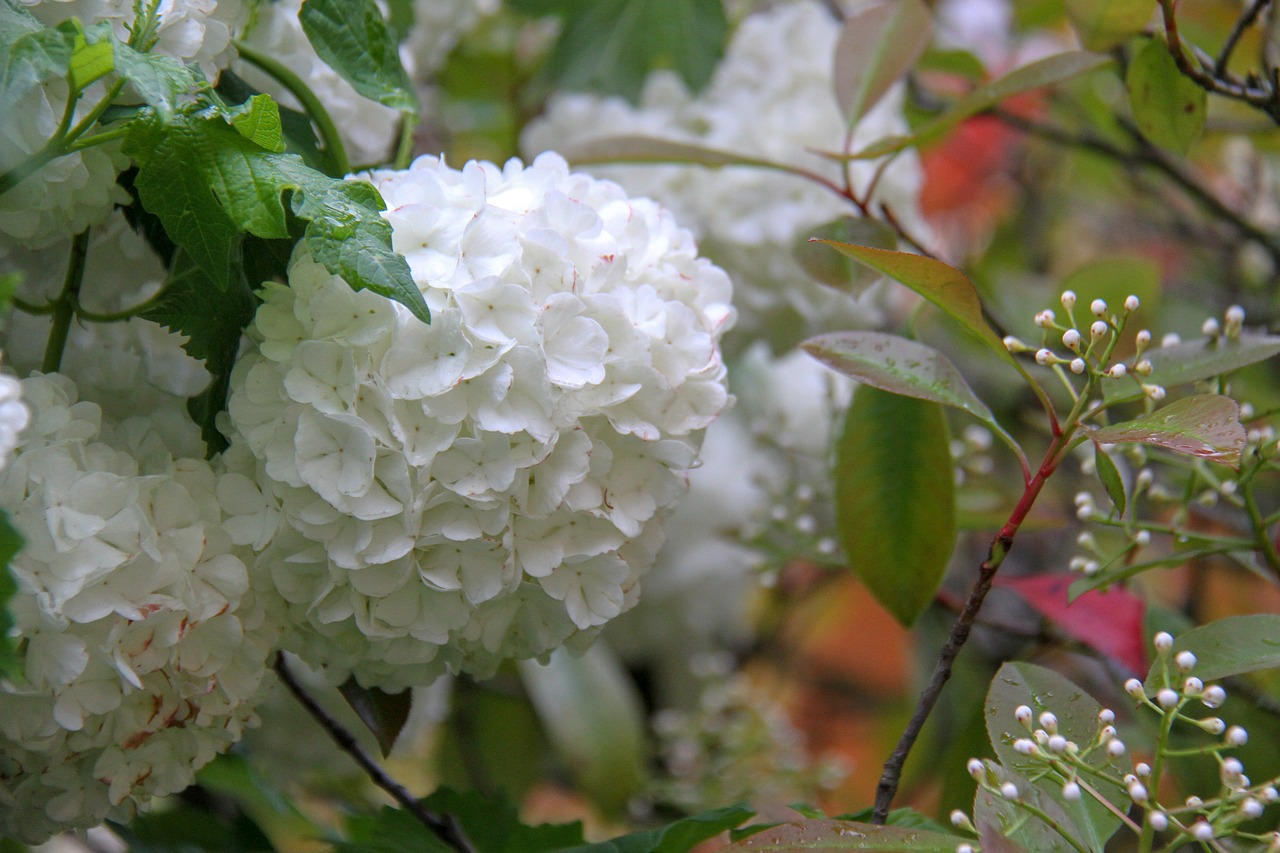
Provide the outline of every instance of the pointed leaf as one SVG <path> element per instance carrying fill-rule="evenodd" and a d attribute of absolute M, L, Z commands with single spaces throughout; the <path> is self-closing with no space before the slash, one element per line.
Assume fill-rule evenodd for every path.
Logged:
<path fill-rule="evenodd" d="M 1089 50 L 1103 51 L 1111 49 L 1132 36 L 1141 32 L 1152 17 L 1155 6 L 1150 0 L 1066 0 L 1065 5 L 1068 17 L 1080 38 L 1082 44 Z"/>
<path fill-rule="evenodd" d="M 406 690 L 396 694 L 390 694 L 376 688 L 367 688 L 360 685 L 351 677 L 338 687 L 343 697 L 373 734 L 377 740 L 384 757 L 389 754 L 412 709 L 412 691 Z"/>
<path fill-rule="evenodd" d="M 877 599 L 897 620 L 909 626 L 933 599 L 943 577 L 956 539 L 954 480 L 947 428 L 942 408 L 936 404 L 883 391 L 864 384 L 854 394 L 836 450 L 836 498 L 839 535 L 853 569 Z"/>
<path fill-rule="evenodd" d="M 240 135 L 267 151 L 279 153 L 285 150 L 283 131 L 278 104 L 267 94 L 256 94 L 233 112 L 232 125 Z"/>
<path fill-rule="evenodd" d="M 623 135 L 596 139 L 569 145 L 561 152 L 566 159 L 576 165 L 619 163 L 651 163 L 658 164 L 679 163 L 692 164 L 715 168 L 727 166 L 752 166 L 792 172 L 792 167 L 780 163 L 695 144 L 639 135 Z"/>
<path fill-rule="evenodd" d="M 890 87 L 912 69 L 931 41 L 933 32 L 932 14 L 922 0 L 888 0 L 860 8 L 846 18 L 837 43 L 833 77 L 836 96 L 848 124 L 852 126 L 875 105 Z"/>
<path fill-rule="evenodd" d="M 880 220 L 866 217 L 844 216 L 802 232 L 802 236 L 793 246 L 792 254 L 797 263 L 812 279 L 837 290 L 859 296 L 867 287 L 883 278 L 880 274 L 821 243 L 813 242 L 810 238 L 888 249 L 897 248 L 897 235 L 890 226 Z"/>
<path fill-rule="evenodd" d="M 0 3 L 0 108 L 5 114 L 35 87 L 49 80 L 66 76 L 75 43 L 75 32 L 66 27 L 46 28 L 21 6 L 9 3 Z"/>
<path fill-rule="evenodd" d="M 129 81 L 145 103 L 155 108 L 162 121 L 166 121 L 177 108 L 182 97 L 197 88 L 196 76 L 178 60 L 161 54 L 141 52 L 118 40 L 113 35 L 111 39 L 114 51 L 115 71 L 123 78 Z"/>
<path fill-rule="evenodd" d="M 76 90 L 83 90 L 100 78 L 110 73 L 114 68 L 114 52 L 109 39 L 90 43 L 82 38 L 78 40 L 69 62 L 69 72 L 72 85 Z"/>
<path fill-rule="evenodd" d="M 922 829 L 829 819 L 787 822 L 751 836 L 729 847 L 729 851 L 859 850 L 892 853 L 899 851 L 923 851 L 927 853 L 954 853 L 958 845 L 967 842 L 966 838 Z"/>
<path fill-rule="evenodd" d="M 1238 467 L 1247 432 L 1239 421 L 1240 405 L 1231 398 L 1219 395 L 1197 395 L 1178 400 L 1156 411 L 1144 414 L 1130 421 L 1101 428 L 1093 432 L 1092 438 L 1099 443 L 1131 442 L 1149 444 L 1200 457 L 1233 467 Z"/>
<path fill-rule="evenodd" d="M 680 819 L 664 827 L 637 832 L 602 842 L 563 849 L 556 853 L 685 853 L 694 849 L 701 843 L 737 826 L 755 814 L 754 810 L 741 804 L 709 810 Z"/>
<path fill-rule="evenodd" d="M 1116 509 L 1116 517 L 1122 517 L 1126 508 L 1126 497 L 1124 481 L 1115 463 L 1095 440 L 1094 446 L 1095 452 L 1095 468 L 1098 476 Z"/>
<path fill-rule="evenodd" d="M 363 96 L 399 111 L 414 114 L 418 112 L 418 101 L 411 81 L 400 60 L 398 46 L 376 4 L 371 0 L 307 0 L 297 14 L 302 27 L 318 56 Z"/>
<path fill-rule="evenodd" d="M 1178 636 L 1174 642 L 1173 653 L 1185 650 L 1192 651 L 1198 659 L 1192 673 L 1206 682 L 1265 669 L 1280 668 L 1280 614 L 1253 614 L 1223 618 Z M 1147 690 L 1152 691 L 1164 686 L 1162 667 L 1166 665 L 1156 661 L 1146 679 Z"/>
<path fill-rule="evenodd" d="M 1183 155 L 1202 131 L 1206 120 L 1207 92 L 1180 72 L 1167 46 L 1154 38 L 1146 44 L 1131 61 L 1126 76 L 1126 85 L 1133 115 L 1142 133 L 1153 143 Z"/>
<path fill-rule="evenodd" d="M 924 256 L 826 240 L 817 240 L 893 278 L 925 297 L 961 323 L 967 330 L 1007 361 L 1013 362 L 1003 342 L 983 319 L 981 302 L 974 286 L 963 272 L 942 262 Z"/>
<path fill-rule="evenodd" d="M 1233 371 L 1271 358 L 1280 353 L 1280 336 L 1256 334 L 1242 334 L 1235 339 L 1217 338 L 1188 341 L 1152 350 L 1143 356 L 1152 363 L 1153 372 L 1142 381 L 1169 389 L 1227 374 Z M 1137 383 L 1109 382 L 1104 385 L 1105 398 L 1109 402 L 1140 398 L 1143 394 Z"/>

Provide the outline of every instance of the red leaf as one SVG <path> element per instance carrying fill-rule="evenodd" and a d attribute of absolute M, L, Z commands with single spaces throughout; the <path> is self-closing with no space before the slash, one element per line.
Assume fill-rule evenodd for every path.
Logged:
<path fill-rule="evenodd" d="M 999 578 L 996 583 L 1017 593 L 1035 610 L 1055 625 L 1065 634 L 1114 659 L 1136 674 L 1147 673 L 1148 664 L 1143 631 L 1145 601 L 1132 593 L 1117 587 L 1105 592 L 1096 590 L 1085 593 L 1070 603 L 1067 588 L 1078 578 L 1071 574 L 1047 574 L 1028 577 Z"/>

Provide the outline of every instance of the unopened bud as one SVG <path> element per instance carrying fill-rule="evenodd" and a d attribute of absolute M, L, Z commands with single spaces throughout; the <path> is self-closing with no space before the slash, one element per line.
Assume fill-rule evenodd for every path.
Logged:
<path fill-rule="evenodd" d="M 1078 350 L 1081 340 L 1081 336 L 1078 330 L 1073 328 L 1066 331 L 1062 337 L 1062 344 L 1072 351 Z"/>
<path fill-rule="evenodd" d="M 1026 705 L 1020 705 L 1015 709 L 1014 714 L 1016 720 L 1025 727 L 1029 727 L 1033 716 L 1032 709 Z"/>
<path fill-rule="evenodd" d="M 1226 732 L 1225 738 L 1227 743 L 1235 747 L 1244 746 L 1248 741 L 1248 735 L 1247 730 L 1240 726 L 1232 725 Z"/>
<path fill-rule="evenodd" d="M 1196 665 L 1197 659 L 1193 652 L 1183 650 L 1174 657 L 1175 664 L 1181 671 L 1185 672 L 1189 671 Z"/>
<path fill-rule="evenodd" d="M 1081 789 L 1078 783 L 1074 782 L 1067 782 L 1063 787 L 1062 792 L 1063 798 L 1068 801 L 1078 801 L 1081 797 Z"/>
<path fill-rule="evenodd" d="M 1106 334 L 1109 327 L 1105 321 L 1099 320 L 1093 323 L 1090 327 L 1090 331 L 1092 338 L 1096 340 Z"/>
<path fill-rule="evenodd" d="M 1192 828 L 1192 835 L 1198 840 L 1204 842 L 1211 841 L 1214 837 L 1214 832 L 1213 827 L 1207 822 L 1202 820 L 1196 822 Z"/>
<path fill-rule="evenodd" d="M 1007 336 L 1003 338 L 1003 343 L 1008 352 L 1015 353 L 1019 353 L 1027 351 L 1031 348 L 1015 336 Z"/>
<path fill-rule="evenodd" d="M 1137 362 L 1134 367 L 1134 373 L 1140 376 L 1149 376 L 1153 371 L 1153 365 L 1148 359 L 1142 359 Z"/>
<path fill-rule="evenodd" d="M 1132 697 L 1136 699 L 1142 699 L 1145 695 L 1143 684 L 1136 678 L 1130 678 L 1124 684 L 1124 690 Z"/>
<path fill-rule="evenodd" d="M 1086 368 L 1086 362 L 1081 358 L 1077 357 L 1071 361 L 1069 366 L 1071 371 L 1075 374 L 1078 375 L 1082 374 Z"/>
<path fill-rule="evenodd" d="M 1198 721 L 1198 725 L 1207 732 L 1214 735 L 1222 735 L 1226 728 L 1226 724 L 1220 717 L 1207 717 Z"/>
<path fill-rule="evenodd" d="M 1016 800 L 1019 794 L 1017 786 L 1011 782 L 1006 782 L 1001 786 L 1000 790 L 1003 797 L 1009 800 Z"/>
<path fill-rule="evenodd" d="M 1072 290 L 1067 290 L 1062 292 L 1060 299 L 1062 305 L 1069 311 L 1073 309 L 1077 299 L 1076 295 Z"/>
<path fill-rule="evenodd" d="M 1168 828 L 1169 823 L 1166 814 L 1162 812 L 1156 811 L 1149 814 L 1150 825 L 1158 832 L 1163 831 Z"/>
<path fill-rule="evenodd" d="M 1165 652 L 1171 649 L 1174 641 L 1172 635 L 1167 632 L 1162 631 L 1155 634 L 1153 638 L 1153 644 L 1158 652 Z"/>
<path fill-rule="evenodd" d="M 1135 295 L 1130 295 L 1125 298 L 1124 305 L 1126 311 L 1131 312 L 1138 310 L 1140 303 L 1138 297 Z"/>
<path fill-rule="evenodd" d="M 1199 695 L 1203 689 L 1203 685 L 1202 680 L 1194 676 L 1190 676 L 1184 681 L 1183 688 L 1184 695 L 1193 697 Z"/>
<path fill-rule="evenodd" d="M 1046 348 L 1042 348 L 1036 352 L 1035 357 L 1036 362 L 1041 365 L 1049 365 L 1054 363 L 1054 357 L 1052 351 Z"/>
<path fill-rule="evenodd" d="M 1181 699 L 1178 692 L 1169 688 L 1165 688 L 1158 691 L 1156 698 L 1159 705 L 1167 710 L 1176 707 Z"/>
<path fill-rule="evenodd" d="M 1105 316 L 1108 307 L 1105 301 L 1101 299 L 1094 299 L 1090 306 L 1091 313 L 1095 316 L 1101 317 Z"/>
<path fill-rule="evenodd" d="M 1034 320 L 1036 326 L 1044 328 L 1052 326 L 1056 318 L 1055 314 L 1051 309 L 1046 309 L 1036 314 Z"/>
<path fill-rule="evenodd" d="M 1221 330 L 1220 325 L 1216 318 L 1211 317 L 1206 319 L 1202 325 L 1201 330 L 1202 334 L 1206 337 L 1217 337 Z"/>
<path fill-rule="evenodd" d="M 1107 375 L 1112 378 L 1119 379 L 1127 375 L 1127 369 L 1125 364 L 1119 362 L 1112 365 L 1107 372 Z"/>
<path fill-rule="evenodd" d="M 1201 700 L 1202 704 L 1212 709 L 1220 707 L 1226 701 L 1226 692 L 1220 685 L 1208 685 L 1202 693 Z"/>
<path fill-rule="evenodd" d="M 980 780 L 985 774 L 985 767 L 982 761 L 976 758 L 971 758 L 967 763 L 966 768 L 969 774 L 975 779 Z"/>

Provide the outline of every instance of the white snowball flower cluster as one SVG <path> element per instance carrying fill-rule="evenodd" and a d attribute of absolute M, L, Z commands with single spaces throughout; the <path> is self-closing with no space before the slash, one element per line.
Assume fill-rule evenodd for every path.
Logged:
<path fill-rule="evenodd" d="M 56 158 L 0 197 L 0 233 L 19 245 L 38 248 L 105 220 L 114 204 L 128 202 L 128 194 L 115 183 L 117 174 L 128 164 L 115 141 Z M 158 20 L 154 52 L 198 66 L 211 81 L 231 57 L 231 35 L 245 17 L 247 8 L 241 0 L 159 0 L 155 7 Z M 65 80 L 54 80 L 36 88 L 8 108 L 9 114 L 22 117 L 22 121 L 6 121 L 0 134 L 0 174 L 14 168 L 42 149 L 58 128 L 67 101 L 68 87 Z M 137 5 L 133 0 L 21 0 L 26 11 L 50 27 L 75 16 L 85 27 L 110 21 L 117 37 L 127 41 Z M 102 84 L 93 85 L 77 106 L 76 121 L 82 118 L 106 92 Z M 0 258 L 10 248 L 0 241 Z"/>
<path fill-rule="evenodd" d="M 841 150 L 846 126 L 833 92 L 832 67 L 839 26 L 821 2 L 805 0 L 749 15 L 735 31 L 711 82 L 700 94 L 691 94 L 672 71 L 655 72 L 646 83 L 639 105 L 588 94 L 556 94 L 541 117 L 530 124 L 522 140 L 526 151 L 571 150 L 574 144 L 610 136 L 639 135 L 689 142 L 802 167 L 839 182 L 838 166 L 806 149 Z M 770 338 L 778 349 L 787 349 L 813 330 L 874 324 L 879 315 L 867 299 L 857 302 L 810 280 L 793 258 L 793 247 L 813 227 L 854 211 L 850 204 L 814 182 L 766 169 L 636 165 L 592 168 L 593 173 L 619 182 L 632 194 L 651 196 L 674 211 L 679 221 L 694 232 L 702 250 L 728 271 L 735 281 L 740 312 L 739 334 Z M 922 177 L 917 157 L 907 153 L 892 164 L 879 181 L 875 198 L 889 203 L 903 221 L 919 229 L 916 198 Z M 854 150 L 879 138 L 908 131 L 901 113 L 903 90 L 892 90 L 857 126 Z M 854 187 L 865 190 L 877 165 L 860 160 L 853 165 Z"/>
<path fill-rule="evenodd" d="M 251 592 L 249 573 L 222 527 L 213 471 L 203 460 L 173 459 L 143 417 L 117 424 L 103 424 L 97 405 L 77 400 L 75 384 L 59 374 L 36 374 L 22 382 L 33 415 L 14 459 L 0 477 L 0 501 L 26 542 L 10 567 L 19 588 L 9 606 L 21 638 L 21 675 L 0 680 L 0 834 L 39 843 L 56 830 L 90 827 L 106 818 L 127 819 L 152 799 L 189 786 L 196 770 L 234 742 L 253 719 L 253 706 L 278 632 Z"/>
<path fill-rule="evenodd" d="M 30 421 L 30 413 L 28 408 L 22 401 L 22 384 L 12 376 L 0 374 L 0 472 L 6 467 L 9 459 L 18 443 L 19 437 Z"/>
<path fill-rule="evenodd" d="M 461 38 L 471 31 L 486 17 L 496 13 L 500 5 L 500 0 L 413 0 L 414 23 L 406 38 L 408 50 L 413 59 L 415 76 L 423 82 L 444 64 L 445 59 Z"/>
<path fill-rule="evenodd" d="M 570 172 L 561 157 L 547 153 L 530 165 L 469 163 L 460 171 L 423 157 L 408 170 L 370 175 L 386 202 L 396 250 L 404 254 L 433 315 L 426 326 L 399 304 L 350 287 L 300 251 L 291 262 L 289 288 L 269 286 L 249 334 L 254 345 L 234 371 L 228 412 L 234 441 L 219 493 L 241 513 L 228 524 L 236 540 L 263 549 L 257 563 L 289 604 L 294 633 L 286 645 L 339 680 L 352 671 L 362 683 L 391 689 L 427 682 L 444 671 L 492 672 L 501 659 L 538 657 L 563 644 L 587 643 L 598 627 L 632 606 L 661 539 L 661 518 L 682 492 L 702 431 L 729 402 L 717 340 L 733 319 L 728 277 L 697 254 L 692 239 L 656 203 L 628 198 L 617 185 Z"/>

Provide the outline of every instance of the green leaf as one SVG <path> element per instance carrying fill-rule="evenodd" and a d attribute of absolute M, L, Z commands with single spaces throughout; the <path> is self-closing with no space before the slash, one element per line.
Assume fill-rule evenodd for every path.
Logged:
<path fill-rule="evenodd" d="M 545 5 L 544 11 L 564 15 L 564 26 L 540 74 L 542 85 L 549 89 L 590 90 L 624 97 L 636 101 L 650 72 L 660 68 L 673 68 L 693 91 L 700 89 L 710 80 L 723 49 L 729 28 L 721 0 L 581 0 Z"/>
<path fill-rule="evenodd" d="M 1108 50 L 1142 31 L 1152 18 L 1155 5 L 1149 0 L 1065 0 L 1066 12 L 1084 47 L 1089 50 L 1098 51 Z"/>
<path fill-rule="evenodd" d="M 569 145 L 562 153 L 567 160 L 578 166 L 605 163 L 645 163 L 664 164 L 677 163 L 694 164 L 714 168 L 729 166 L 752 166 L 791 172 L 793 168 L 781 163 L 694 144 L 636 135 L 625 135 L 595 139 Z"/>
<path fill-rule="evenodd" d="M 20 270 L 0 274 L 0 313 L 8 311 L 17 292 L 23 280 L 23 274 Z"/>
<path fill-rule="evenodd" d="M 570 769 L 579 787 L 608 813 L 618 814 L 644 783 L 646 762 L 645 717 L 642 702 L 621 664 L 604 644 L 596 644 L 580 657 L 558 648 L 545 665 L 532 661 L 520 662 L 520 672 L 528 695 L 556 749 Z"/>
<path fill-rule="evenodd" d="M 12 524 L 8 512 L 0 508 L 0 676 L 17 675 L 21 668 L 13 638 L 9 637 L 14 625 L 7 603 L 17 592 L 17 586 L 10 569 L 11 562 L 24 545 L 23 537 Z"/>
<path fill-rule="evenodd" d="M 816 850 L 853 850 L 894 852 L 899 851 L 923 851 L 927 853 L 954 853 L 958 845 L 972 839 L 922 829 L 829 819 L 790 822 L 773 827 L 731 846 L 727 850 L 776 851 Z"/>
<path fill-rule="evenodd" d="M 833 79 L 837 100 L 848 124 L 852 126 L 875 105 L 888 89 L 912 69 L 932 40 L 933 22 L 929 8 L 920 0 L 895 0 L 863 6 L 845 19 L 836 47 Z"/>
<path fill-rule="evenodd" d="M 1030 778 L 1038 778 L 1042 771 L 1042 762 L 1020 754 L 1012 747 L 1015 739 L 1027 736 L 1027 730 L 1015 719 L 1014 712 L 1019 705 L 1028 705 L 1036 720 L 1045 710 L 1053 713 L 1058 721 L 1058 729 L 1067 739 L 1083 746 L 1095 740 L 1100 726 L 1097 715 L 1101 707 L 1094 699 L 1066 678 L 1051 670 L 1028 663 L 1012 662 L 1003 664 L 992 681 L 985 704 L 987 731 L 998 759 L 1009 770 Z M 1062 799 L 1060 783 L 1044 780 L 1033 785 L 1045 798 L 1054 802 L 1084 834 L 1080 838 L 1099 852 L 1121 822 L 1107 808 L 1088 795 L 1075 802 Z M 1089 783 L 1110 802 L 1123 809 L 1128 805 L 1127 793 L 1123 788 L 1100 777 L 1089 776 Z M 1089 766 L 1108 769 L 1114 775 L 1113 761 L 1105 750 L 1094 750 L 1085 761 Z M 1032 850 L 1059 848 L 1027 845 Z M 1025 781 L 1019 784 L 1020 790 L 1032 784 Z"/>
<path fill-rule="evenodd" d="M 792 255 L 799 265 L 811 278 L 834 289 L 857 296 L 872 284 L 881 279 L 881 275 L 822 244 L 813 242 L 810 238 L 887 249 L 897 248 L 897 235 L 890 226 L 877 218 L 842 216 L 808 230 L 793 244 Z"/>
<path fill-rule="evenodd" d="M 1143 355 L 1153 366 L 1153 372 L 1142 380 L 1147 383 L 1159 385 L 1168 389 L 1228 374 L 1233 371 L 1271 358 L 1280 353 L 1280 336 L 1256 334 L 1242 334 L 1235 339 L 1213 338 L 1182 342 L 1168 347 L 1158 347 Z M 1139 398 L 1144 394 L 1137 383 L 1121 382 L 1108 382 L 1103 385 L 1106 402 L 1115 402 Z"/>
<path fill-rule="evenodd" d="M 85 89 L 97 80 L 114 71 L 114 51 L 110 40 L 105 38 L 103 40 L 90 43 L 83 35 L 77 39 L 75 48 L 70 58 L 68 70 L 72 87 L 78 91 Z"/>
<path fill-rule="evenodd" d="M 853 159 L 871 159 L 936 140 L 961 121 L 986 110 L 1015 95 L 1067 81 L 1099 68 L 1113 61 L 1108 57 L 1086 52 L 1068 52 L 1052 55 L 1020 67 L 975 89 L 912 135 L 891 137 L 881 140 L 850 156 Z M 830 155 L 837 159 L 848 159 L 841 155 Z"/>
<path fill-rule="evenodd" d="M 126 824 L 116 824 L 111 827 L 126 842 L 131 853 L 192 853 L 197 850 L 212 853 L 265 853 L 276 849 L 260 828 L 247 815 L 237 814 L 233 817 L 186 805 L 180 806 L 139 815 Z"/>
<path fill-rule="evenodd" d="M 319 836 L 324 830 L 303 812 L 288 794 L 266 782 L 242 755 L 234 754 L 221 754 L 198 771 L 196 779 L 198 785 L 207 792 L 233 799 L 242 811 L 253 820 L 255 824 L 271 837 L 284 839 Z"/>
<path fill-rule="evenodd" d="M 232 125 L 240 135 L 267 151 L 280 153 L 285 150 L 284 139 L 279 109 L 277 104 L 268 94 L 258 94 L 232 112 Z"/>
<path fill-rule="evenodd" d="M 1116 509 L 1116 517 L 1123 517 L 1126 507 L 1126 495 L 1123 479 L 1115 463 L 1095 440 L 1095 468 L 1099 478 Z"/>
<path fill-rule="evenodd" d="M 1158 263 L 1146 257 L 1118 254 L 1100 257 L 1077 268 L 1064 278 L 1058 287 L 1058 291 L 1071 290 L 1079 294 L 1082 305 L 1087 305 L 1094 299 L 1101 298 L 1118 313 L 1127 295 L 1136 295 L 1140 301 L 1138 312 L 1129 316 L 1130 327 L 1140 328 L 1144 317 L 1153 316 L 1162 295 L 1160 267 Z"/>
<path fill-rule="evenodd" d="M 1060 797 L 1056 798 L 1018 773 L 986 760 L 986 781 L 997 788 L 1012 782 L 1018 789 L 1020 802 L 1037 808 L 1055 821 L 1062 831 L 1032 815 L 1015 803 L 980 786 L 975 795 L 973 813 L 975 826 L 978 830 L 983 851 L 994 853 L 1038 853 L 1045 851 L 1068 853 L 1075 850 L 1068 838 L 1083 844 L 1090 853 L 1103 853 L 1103 847 L 1089 842 L 1090 838 L 1099 835 L 1093 827 L 1082 827 L 1068 814 Z"/>
<path fill-rule="evenodd" d="M 1178 400 L 1156 411 L 1143 414 L 1129 421 L 1097 429 L 1091 434 L 1094 441 L 1100 443 L 1115 443 L 1128 442 L 1148 444 L 1200 457 L 1238 469 L 1247 433 L 1239 420 L 1240 405 L 1229 397 L 1218 395 L 1197 395 Z"/>
<path fill-rule="evenodd" d="M 709 810 L 681 819 L 661 828 L 634 833 L 603 842 L 569 848 L 558 853 L 686 853 L 701 843 L 737 826 L 755 814 L 754 810 L 744 805 L 738 804 Z"/>
<path fill-rule="evenodd" d="M 374 0 L 307 0 L 298 12 L 302 27 L 318 56 L 363 96 L 399 111 L 416 115 L 419 107 L 412 83 L 399 58 L 398 45 Z"/>
<path fill-rule="evenodd" d="M 70 27 L 47 28 L 21 6 L 8 2 L 0 2 L 0 109 L 7 113 L 30 91 L 48 80 L 65 77 L 75 44 L 76 32 Z"/>
<path fill-rule="evenodd" d="M 851 556 L 851 566 L 879 602 L 899 621 L 909 626 L 933 599 L 944 574 L 956 539 L 954 480 L 946 422 L 940 405 L 887 392 L 864 384 L 856 390 L 837 445 L 835 470 L 837 526 L 845 552 Z"/>
<path fill-rule="evenodd" d="M 1162 41 L 1152 39 L 1146 44 L 1131 61 L 1126 76 L 1130 105 L 1137 124 L 1144 135 L 1154 143 L 1177 153 L 1184 155 L 1203 129 L 1206 118 L 1207 92 L 1180 72 L 1168 48 Z"/>
<path fill-rule="evenodd" d="M 145 103 L 155 108 L 162 121 L 167 121 L 179 107 L 183 96 L 195 90 L 198 84 L 195 75 L 177 60 L 161 54 L 140 52 L 112 36 L 111 41 L 114 52 L 115 70 L 121 77 L 129 81 Z"/>
<path fill-rule="evenodd" d="M 256 308 L 256 300 L 244 279 L 237 275 L 222 292 L 215 288 L 209 276 L 180 251 L 175 257 L 161 299 L 141 316 L 187 337 L 182 346 L 190 356 L 204 361 L 212 379 L 207 389 L 188 403 L 188 410 L 199 425 L 210 456 L 226 447 L 228 442 L 215 425 L 216 416 L 225 409 L 231 371 L 239 348 L 242 332 L 252 319 Z"/>
<path fill-rule="evenodd" d="M 339 688 L 340 693 L 376 738 L 384 757 L 388 756 L 412 710 L 412 692 L 407 690 L 394 694 L 388 693 L 376 688 L 367 688 L 360 685 L 352 678 L 348 678 Z"/>
<path fill-rule="evenodd" d="M 818 240 L 878 271 L 893 278 L 928 299 L 959 322 L 967 330 L 1009 363 L 1013 361 L 1001 338 L 992 330 L 983 317 L 981 303 L 976 289 L 963 272 L 942 262 L 924 256 L 826 240 Z"/>
<path fill-rule="evenodd" d="M 1240 674 L 1280 667 L 1280 614 L 1254 614 L 1225 617 L 1176 637 L 1172 654 L 1185 650 L 1193 652 L 1198 659 L 1192 674 L 1206 682 Z M 1155 662 L 1146 680 L 1147 689 L 1152 692 L 1165 686 L 1164 670 L 1172 656 Z"/>

